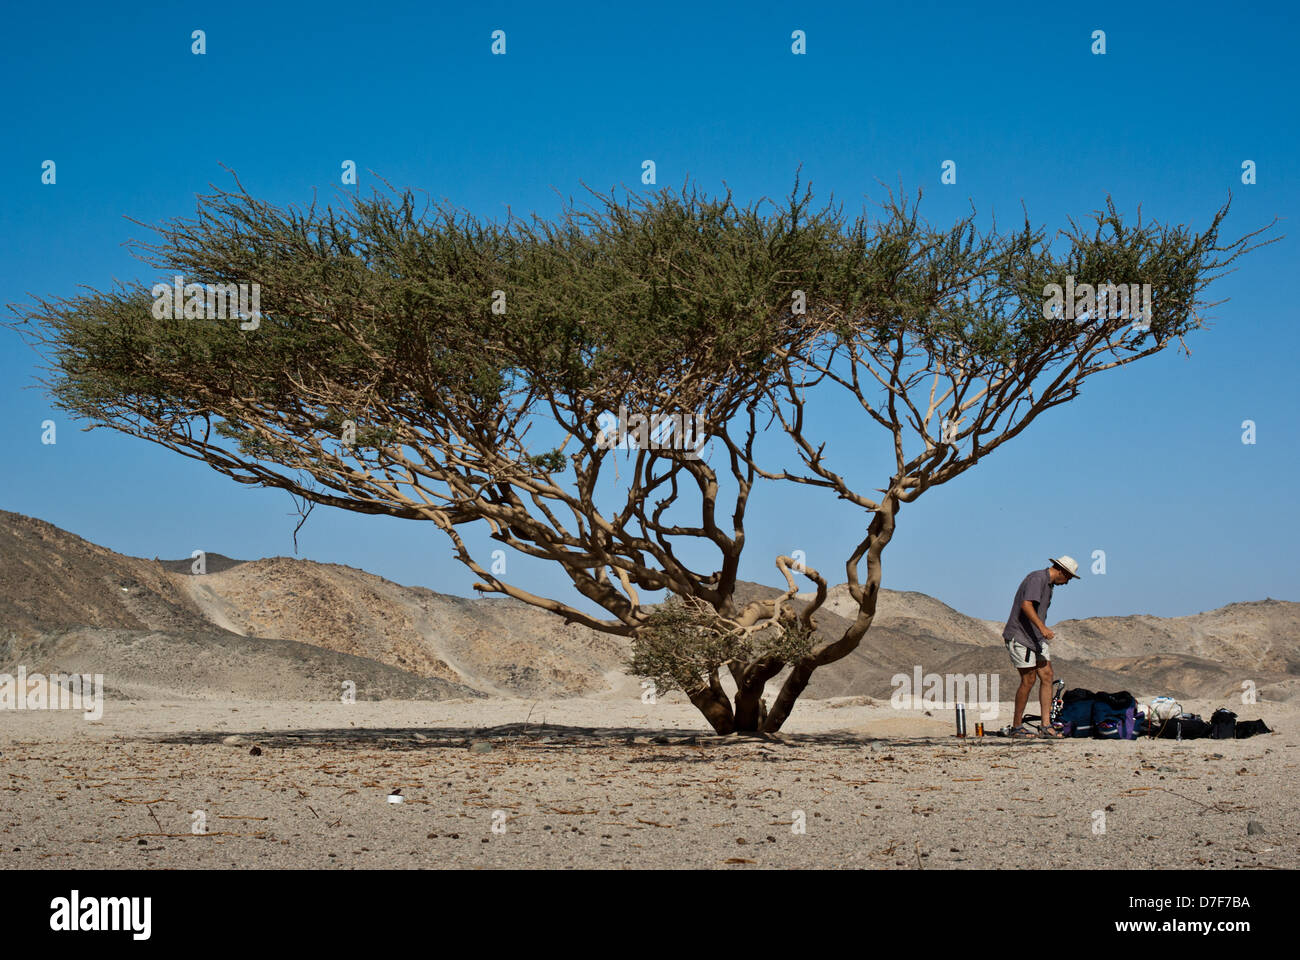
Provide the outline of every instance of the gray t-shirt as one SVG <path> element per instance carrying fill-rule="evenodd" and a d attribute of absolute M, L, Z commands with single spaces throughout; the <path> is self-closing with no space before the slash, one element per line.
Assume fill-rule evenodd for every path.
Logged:
<path fill-rule="evenodd" d="M 1040 642 L 1042 637 L 1022 610 L 1022 605 L 1025 600 L 1034 603 L 1038 617 L 1045 625 L 1053 589 L 1047 569 L 1039 569 L 1032 572 L 1025 577 L 1017 590 L 1010 615 L 1003 633 L 1003 641 L 1014 641 L 1023 645 L 1037 653 L 1041 652 Z"/>

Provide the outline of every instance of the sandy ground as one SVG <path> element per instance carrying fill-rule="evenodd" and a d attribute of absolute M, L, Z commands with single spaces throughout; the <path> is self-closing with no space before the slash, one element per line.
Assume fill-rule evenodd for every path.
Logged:
<path fill-rule="evenodd" d="M 779 739 L 714 737 L 689 703 L 616 700 L 307 703 L 227 701 L 109 702 L 98 723 L 71 712 L 3 711 L 0 722 L 0 867 L 113 868 L 756 868 L 1251 867 L 1300 868 L 1300 808 L 1296 794 L 1300 706 L 1266 703 L 1238 708 L 1240 719 L 1263 718 L 1277 733 L 1239 741 L 1016 741 L 952 737 L 948 718 L 892 710 L 886 701 L 802 701 Z M 1186 708 L 1207 717 L 1217 704 L 1191 701 Z M 405 802 L 388 802 L 398 788 Z"/>

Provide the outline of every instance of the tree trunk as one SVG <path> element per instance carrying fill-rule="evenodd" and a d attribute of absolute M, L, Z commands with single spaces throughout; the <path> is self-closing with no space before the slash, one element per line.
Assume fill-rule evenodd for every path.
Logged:
<path fill-rule="evenodd" d="M 700 711 L 716 732 L 723 735 L 736 732 L 736 719 L 732 707 L 715 674 L 710 680 L 710 685 L 686 692 L 691 701 Z"/>
<path fill-rule="evenodd" d="M 776 701 L 767 716 L 763 728 L 763 732 L 777 732 L 788 717 L 797 699 L 806 687 L 816 667 L 811 658 L 796 663 L 790 675 L 783 685 Z"/>
<path fill-rule="evenodd" d="M 841 659 L 856 649 L 874 619 L 881 581 L 880 555 L 892 536 L 899 504 L 895 497 L 887 495 L 869 525 L 866 541 L 867 577 L 863 585 L 858 615 L 853 624 L 837 640 L 817 648 L 808 656 L 796 663 L 760 728 L 764 732 L 777 732 L 788 718 L 797 699 L 806 687 L 814 671 L 819 667 Z"/>
<path fill-rule="evenodd" d="M 738 689 L 735 698 L 735 728 L 737 732 L 758 732 L 760 728 L 761 698 L 765 684 L 760 683 L 746 688 Z"/>
<path fill-rule="evenodd" d="M 735 727 L 738 732 L 748 732 L 752 733 L 761 731 L 767 716 L 767 708 L 763 696 L 768 681 L 782 669 L 783 665 L 780 661 L 763 660 L 750 664 L 741 671 L 732 671 L 737 683 L 737 691 L 735 697 Z"/>

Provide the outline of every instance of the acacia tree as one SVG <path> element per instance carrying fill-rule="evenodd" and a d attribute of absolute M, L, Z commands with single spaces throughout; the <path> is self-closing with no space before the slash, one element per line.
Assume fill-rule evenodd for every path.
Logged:
<path fill-rule="evenodd" d="M 903 203 L 850 224 L 835 205 L 814 211 L 807 189 L 767 212 L 688 189 L 640 198 L 596 195 L 590 208 L 566 204 L 559 218 L 486 223 L 406 192 L 351 198 L 343 208 L 282 209 L 255 199 L 238 185 L 200 198 L 196 217 L 165 222 L 140 253 L 164 281 L 37 302 L 14 322 L 47 356 L 46 384 L 56 405 L 92 422 L 166 446 L 243 483 L 286 490 L 304 502 L 435 523 L 484 592 L 507 595 L 598 630 L 631 638 L 635 671 L 682 689 L 718 732 L 779 729 L 814 669 L 850 653 L 870 625 L 880 581 L 880 559 L 900 504 L 965 469 L 1048 408 L 1073 397 L 1082 377 L 1161 349 L 1187 331 L 1207 276 L 1246 247 L 1216 245 L 1222 210 L 1204 235 L 1144 226 L 1127 232 L 1112 209 L 1113 233 L 1053 260 L 1039 231 L 977 234 L 972 217 L 947 230 L 931 230 Z M 815 614 L 828 592 L 823 576 L 785 556 L 774 559 L 787 588 L 774 598 L 736 600 L 750 491 L 764 477 L 826 488 L 871 513 L 866 536 L 845 565 L 859 615 L 834 642 L 817 640 Z M 1116 341 L 1113 323 L 1035 320 L 1035 285 L 1075 267 L 1077 277 L 1105 271 L 1162 282 L 1152 343 Z M 893 436 L 898 470 L 877 499 L 863 496 L 830 467 L 804 413 L 809 397 L 843 387 Z M 535 594 L 484 565 L 461 531 L 470 524 L 521 554 L 558 564 L 587 605 Z M 612 440 L 602 413 L 667 418 L 667 430 L 626 445 Z M 755 442 L 778 419 L 802 467 L 763 464 Z M 217 292 L 257 284 L 258 315 L 231 316 Z M 955 384 L 918 411 L 913 391 L 930 372 Z M 973 418 L 962 430 L 935 441 L 926 431 L 942 412 Z M 792 671 L 770 713 L 764 686 L 788 665 Z M 1034 398 L 1032 384 L 1064 363 L 1069 371 Z M 794 603 L 798 575 L 817 587 L 812 603 Z M 903 431 L 920 428 L 922 450 L 904 455 Z M 166 309 L 174 276 L 184 301 Z M 659 606 L 642 598 L 662 591 L 674 599 Z"/>

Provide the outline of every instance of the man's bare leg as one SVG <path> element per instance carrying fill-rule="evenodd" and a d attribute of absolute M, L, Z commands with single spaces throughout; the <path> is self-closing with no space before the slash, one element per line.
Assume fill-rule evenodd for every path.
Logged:
<path fill-rule="evenodd" d="M 1052 696 L 1054 680 L 1054 675 L 1050 661 L 1042 661 L 1035 669 L 1039 683 L 1039 692 L 1041 712 L 1040 726 L 1050 728 Z"/>
<path fill-rule="evenodd" d="M 1017 728 L 1022 724 L 1025 708 L 1036 678 L 1038 668 L 1033 667 L 1017 668 L 1020 674 L 1021 679 L 1015 695 L 1015 705 L 1012 728 Z"/>

